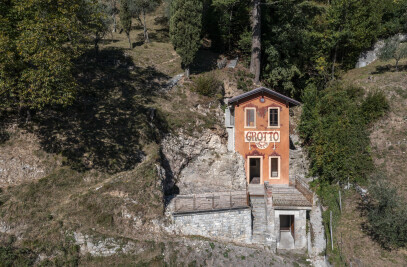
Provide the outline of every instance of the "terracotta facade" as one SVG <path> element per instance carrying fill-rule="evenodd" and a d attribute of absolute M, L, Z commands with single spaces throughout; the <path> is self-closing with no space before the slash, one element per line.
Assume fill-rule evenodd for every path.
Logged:
<path fill-rule="evenodd" d="M 248 183 L 257 183 L 257 177 L 253 178 L 255 176 L 260 176 L 260 185 L 267 181 L 271 184 L 289 184 L 289 103 L 284 100 L 272 95 L 265 93 L 259 93 L 247 97 L 234 103 L 235 138 L 235 150 L 241 154 L 245 160 L 245 166 Z M 278 126 L 269 126 L 275 122 L 270 117 L 270 111 L 276 116 L 278 115 Z M 254 123 L 252 117 L 253 113 L 245 114 L 247 109 L 254 109 Z M 260 172 L 258 175 L 258 165 L 260 162 Z M 273 172 L 271 172 L 271 165 L 273 165 Z M 278 168 L 276 172 L 276 164 L 278 164 Z"/>

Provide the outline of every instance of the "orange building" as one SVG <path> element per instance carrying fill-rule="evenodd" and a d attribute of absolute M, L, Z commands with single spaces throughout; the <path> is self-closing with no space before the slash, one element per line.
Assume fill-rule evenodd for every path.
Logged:
<path fill-rule="evenodd" d="M 261 87 L 235 97 L 229 99 L 228 103 L 229 107 L 226 111 L 226 125 L 229 136 L 228 145 L 228 149 L 239 153 L 245 158 L 245 166 L 248 184 L 262 184 L 267 181 L 270 184 L 289 184 L 289 149 L 290 145 L 289 130 L 289 108 L 293 105 L 301 104 L 297 101 L 267 88 Z"/>

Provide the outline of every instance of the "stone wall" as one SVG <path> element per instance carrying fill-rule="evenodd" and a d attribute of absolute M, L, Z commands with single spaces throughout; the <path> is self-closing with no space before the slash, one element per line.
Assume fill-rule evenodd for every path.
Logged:
<path fill-rule="evenodd" d="M 221 211 L 219 210 L 215 211 L 185 214 L 173 214 L 173 222 L 179 233 L 186 235 L 196 235 L 223 240 L 246 243 L 250 243 L 252 233 L 251 232 L 251 211 L 249 207 L 244 209 L 225 210 Z"/>
<path fill-rule="evenodd" d="M 275 210 L 274 214 L 275 214 L 274 218 L 275 222 L 275 233 L 277 237 L 277 239 L 279 238 L 280 224 L 280 215 L 294 215 L 294 219 L 295 239 L 295 249 L 298 249 L 303 250 L 307 248 L 306 224 L 306 210 Z M 278 239 L 277 242 L 279 241 Z"/>

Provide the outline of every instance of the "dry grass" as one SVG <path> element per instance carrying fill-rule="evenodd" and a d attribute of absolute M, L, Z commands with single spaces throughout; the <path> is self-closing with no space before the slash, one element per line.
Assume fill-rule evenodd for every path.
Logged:
<path fill-rule="evenodd" d="M 371 135 L 372 153 L 375 164 L 380 170 L 387 174 L 389 180 L 399 189 L 399 193 L 407 197 L 407 101 L 407 73 L 406 68 L 407 60 L 400 63 L 402 71 L 396 72 L 394 68 L 394 62 L 383 62 L 377 61 L 366 67 L 352 70 L 343 77 L 344 81 L 363 87 L 366 91 L 375 90 L 381 90 L 385 93 L 390 104 L 390 109 L 389 113 L 371 127 Z"/>
<path fill-rule="evenodd" d="M 344 75 L 343 82 L 363 87 L 368 92 L 374 90 L 383 90 L 390 104 L 390 110 L 386 115 L 372 126 L 370 135 L 373 159 L 378 170 L 386 174 L 389 181 L 397 187 L 401 195 L 407 196 L 407 156 L 406 151 L 407 121 L 407 61 L 401 62 L 401 69 L 398 73 L 394 68 L 394 62 L 384 62 L 376 61 L 366 67 L 352 70 Z M 407 266 L 407 250 L 403 249 L 390 251 L 383 248 L 376 242 L 371 237 L 364 226 L 367 222 L 366 214 L 360 209 L 361 201 L 356 193 L 348 193 L 343 204 L 343 211 L 334 233 L 336 245 L 342 248 L 342 259 L 349 265 L 351 261 L 353 266 Z"/>
<path fill-rule="evenodd" d="M 118 26 L 119 30 L 115 33 L 109 34 L 105 37 L 104 43 L 101 47 L 101 49 L 111 47 L 125 49 L 127 55 L 132 57 L 136 66 L 145 68 L 150 67 L 154 68 L 159 72 L 172 76 L 184 72 L 181 68 L 181 60 L 175 51 L 169 40 L 169 34 L 168 23 L 164 15 L 164 4 L 158 8 L 156 12 L 147 16 L 146 18 L 148 30 L 149 31 L 150 43 L 144 44 L 143 29 L 139 22 L 135 18 L 133 21 L 133 29 L 130 34 L 130 38 L 132 43 L 132 49 L 130 49 L 127 37 L 125 33 L 120 31 L 120 20 L 118 20 Z"/>
<path fill-rule="evenodd" d="M 349 266 L 351 261 L 353 266 L 407 266 L 407 250 L 396 250 L 390 251 L 384 249 L 376 242 L 363 230 L 364 226 L 367 222 L 367 218 L 363 214 L 359 207 L 360 199 L 356 193 L 351 193 L 343 203 L 343 211 L 337 227 L 334 232 L 335 237 L 335 241 L 342 250 L 343 259 Z"/>

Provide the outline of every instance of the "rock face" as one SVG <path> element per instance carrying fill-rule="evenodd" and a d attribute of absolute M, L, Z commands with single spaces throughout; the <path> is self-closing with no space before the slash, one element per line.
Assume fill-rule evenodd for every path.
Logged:
<path fill-rule="evenodd" d="M 378 40 L 380 41 L 376 42 L 371 50 L 363 52 L 360 56 L 357 63 L 356 64 L 356 68 L 360 68 L 364 67 L 368 65 L 374 61 L 377 60 L 378 56 L 379 49 L 383 47 L 384 45 L 384 41 L 382 40 Z M 407 35 L 405 34 L 399 34 L 399 37 L 402 42 L 406 41 L 407 39 Z"/>
<path fill-rule="evenodd" d="M 199 138 L 192 137 L 181 133 L 176 136 L 171 135 L 164 139 L 162 143 L 163 165 L 166 170 L 166 187 L 172 187 L 175 183 L 179 190 L 179 194 L 185 194 L 223 191 L 238 190 L 246 190 L 246 177 L 244 167 L 244 159 L 237 153 L 228 152 L 226 145 L 222 143 L 220 136 L 207 129 Z"/>

